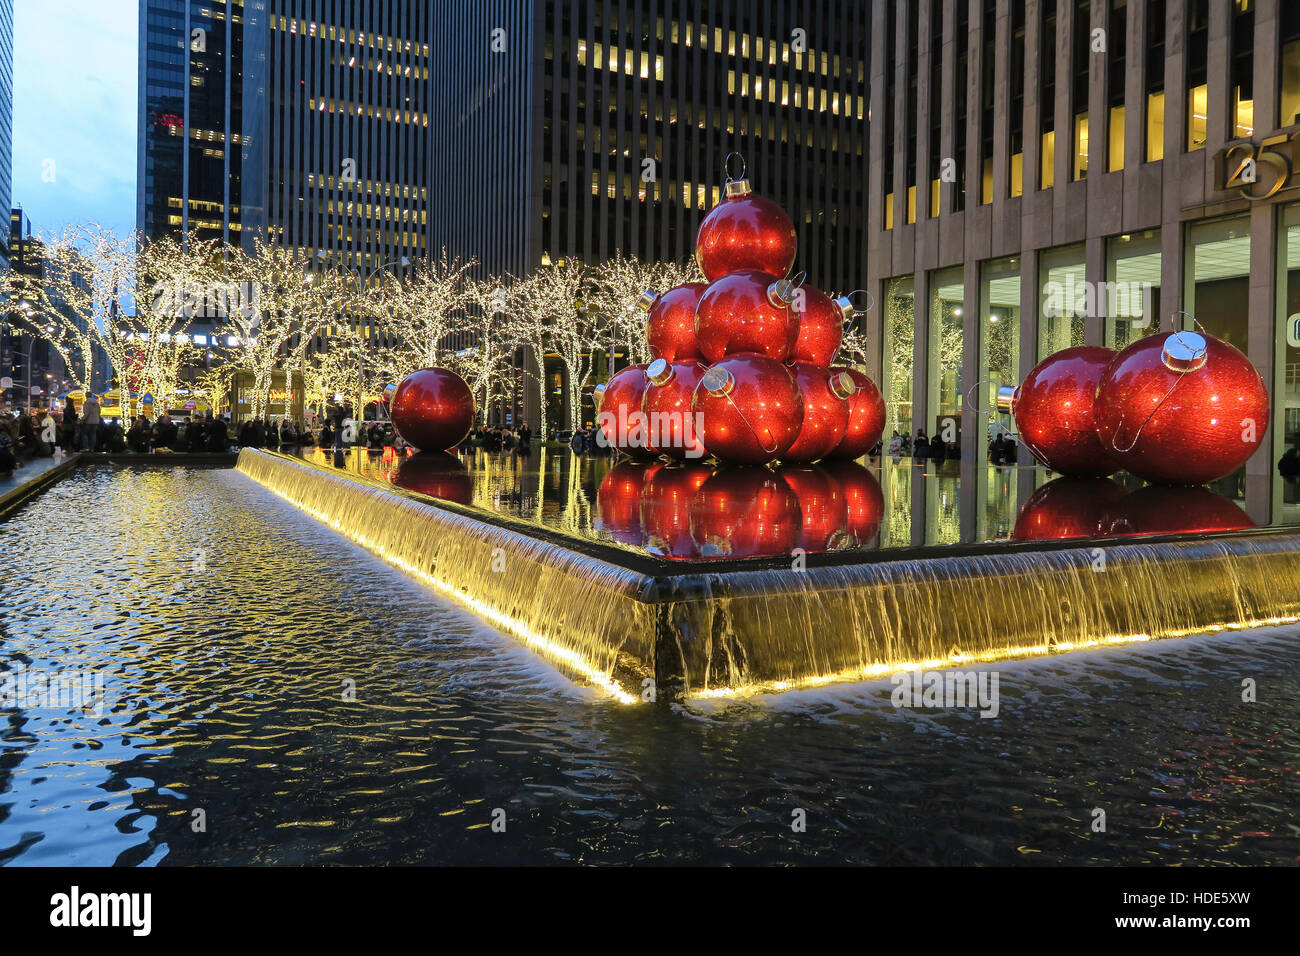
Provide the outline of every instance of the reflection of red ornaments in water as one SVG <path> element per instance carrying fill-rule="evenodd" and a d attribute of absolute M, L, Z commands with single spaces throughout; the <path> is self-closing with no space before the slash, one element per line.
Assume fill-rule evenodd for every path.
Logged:
<path fill-rule="evenodd" d="M 795 289 L 770 274 L 748 271 L 723 276 L 710 284 L 701 295 L 695 318 L 695 330 L 699 348 L 706 361 L 714 363 L 729 355 L 752 352 L 783 362 L 788 358 L 798 336 L 799 318 L 782 296 L 791 300 Z"/>
<path fill-rule="evenodd" d="M 647 367 L 648 385 L 643 397 L 642 410 L 645 414 L 651 446 L 658 452 L 678 460 L 703 458 L 705 450 L 693 418 L 692 401 L 695 389 L 707 367 L 694 360 L 671 365 L 657 360 Z"/>
<path fill-rule="evenodd" d="M 827 459 L 818 466 L 840 489 L 845 500 L 845 530 L 851 540 L 851 545 L 858 547 L 868 546 L 879 532 L 885 506 L 883 492 L 879 483 L 870 470 L 855 462 L 842 459 Z"/>
<path fill-rule="evenodd" d="M 1066 475 L 1082 477 L 1109 475 L 1120 467 L 1105 451 L 1095 429 L 1094 402 L 1103 373 L 1116 354 L 1112 349 L 1084 346 L 1060 350 L 1038 364 L 1021 385 L 1015 401 L 1014 415 L 1020 439 L 1045 466 Z"/>
<path fill-rule="evenodd" d="M 1088 478 L 1062 477 L 1045 484 L 1031 495 L 1019 512 L 1012 535 L 1015 540 L 1048 540 L 1105 536 L 1110 525 L 1112 512 L 1127 495 L 1126 489 L 1113 480 L 1101 477 Z"/>
<path fill-rule="evenodd" d="M 816 465 L 792 465 L 786 464 L 777 469 L 777 474 L 795 494 L 800 508 L 800 525 L 797 546 L 807 552 L 821 552 L 844 547 L 847 543 L 847 503 L 843 487 L 828 472 Z"/>
<path fill-rule="evenodd" d="M 396 430 L 409 444 L 423 451 L 443 451 L 457 446 L 468 434 L 473 425 L 475 410 L 474 398 L 467 384 L 455 372 L 440 368 L 426 368 L 411 373 L 398 385 L 392 401 L 391 416 Z"/>
<path fill-rule="evenodd" d="M 695 390 L 692 409 L 702 415 L 703 442 L 710 454 L 723 461 L 740 464 L 761 464 L 774 460 L 786 452 L 798 436 L 803 417 L 803 404 L 798 386 L 789 371 L 776 360 L 753 354 L 742 354 L 724 359 L 708 370 Z"/>
<path fill-rule="evenodd" d="M 1100 380 L 1095 412 L 1097 432 L 1107 453 L 1133 474 L 1156 483 L 1191 485 L 1201 484 L 1226 476 L 1245 463 L 1262 440 L 1269 423 L 1269 398 L 1265 384 L 1246 356 L 1222 340 L 1205 335 L 1204 364 L 1197 369 L 1196 347 L 1202 339 L 1195 333 L 1164 333 L 1147 337 L 1128 346 L 1113 359 Z M 1174 371 L 1161 353 L 1170 348 L 1169 363 L 1188 372 Z"/>
<path fill-rule="evenodd" d="M 833 300 L 815 287 L 806 284 L 800 287 L 803 295 L 803 309 L 798 313 L 799 325 L 797 337 L 789 360 L 805 362 L 824 367 L 831 365 L 842 341 L 844 324 L 851 311 L 847 299 Z"/>
<path fill-rule="evenodd" d="M 844 372 L 834 373 L 822 367 L 796 361 L 790 368 L 800 391 L 803 402 L 803 417 L 799 434 L 795 441 L 781 457 L 784 462 L 806 463 L 820 460 L 840 444 L 848 428 L 850 410 L 849 401 L 856 389 L 852 378 Z"/>
<path fill-rule="evenodd" d="M 607 443 L 618 450 L 635 457 L 645 457 L 653 455 L 653 451 L 648 447 L 643 420 L 640 414 L 644 395 L 649 383 L 645 373 L 646 365 L 639 364 L 626 367 L 615 374 L 605 386 L 598 410 L 598 423 Z"/>
<path fill-rule="evenodd" d="M 700 557 L 700 547 L 692 534 L 690 518 L 692 503 L 701 486 L 713 475 L 713 468 L 697 462 L 687 462 L 680 466 L 662 467 L 655 471 L 647 482 L 644 490 L 642 514 L 645 522 L 646 546 L 649 551 L 669 558 L 686 559 Z"/>
<path fill-rule="evenodd" d="M 1245 530 L 1256 527 L 1255 522 L 1233 501 L 1205 487 L 1175 487 L 1147 486 L 1130 494 L 1111 511 L 1108 533 L 1112 537 L 1128 534 L 1166 534 Z"/>
<path fill-rule="evenodd" d="M 662 465 L 651 462 L 625 461 L 612 467 L 606 475 L 597 492 L 597 512 L 599 516 L 596 526 L 619 542 L 639 547 L 645 543 L 645 530 L 642 504 L 645 485 Z"/>
<path fill-rule="evenodd" d="M 472 503 L 474 483 L 473 477 L 458 458 L 444 452 L 421 452 L 401 460 L 391 477 L 392 484 L 400 488 L 432 497 L 467 505 Z"/>
<path fill-rule="evenodd" d="M 847 372 L 856 386 L 856 390 L 849 400 L 849 422 L 844 436 L 828 455 L 835 458 L 856 459 L 866 454 L 881 441 L 886 420 L 886 410 L 884 402 L 878 389 L 868 376 L 857 370 L 844 367 L 831 367 L 831 373 Z"/>
<path fill-rule="evenodd" d="M 700 282 L 690 282 L 667 290 L 654 299 L 647 316 L 646 329 L 648 346 L 653 358 L 662 358 L 671 363 L 684 362 L 701 357 L 695 333 L 695 313 L 701 295 L 708 284 Z"/>
<path fill-rule="evenodd" d="M 750 193 L 748 181 L 742 179 L 727 184 L 728 195 L 706 215 L 699 228 L 696 241 L 696 259 L 706 278 L 711 281 L 721 276 L 743 270 L 754 270 L 784 277 L 793 264 L 796 252 L 796 234 L 790 218 L 777 203 Z"/>
<path fill-rule="evenodd" d="M 691 524 L 694 536 L 706 557 L 745 557 L 789 554 L 796 543 L 800 525 L 800 512 L 796 496 L 781 478 L 765 468 L 721 468 L 704 483 L 697 494 L 691 508 Z"/>

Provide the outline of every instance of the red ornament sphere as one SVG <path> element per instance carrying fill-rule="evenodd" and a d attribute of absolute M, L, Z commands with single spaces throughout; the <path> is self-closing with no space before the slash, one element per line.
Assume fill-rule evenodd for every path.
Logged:
<path fill-rule="evenodd" d="M 1119 470 L 1120 466 L 1104 449 L 1095 427 L 1094 406 L 1098 385 L 1107 367 L 1117 354 L 1112 349 L 1083 345 L 1056 352 L 1038 364 L 1021 385 L 1014 401 L 1014 417 L 1021 440 L 1046 467 L 1066 475 L 1080 477 L 1102 477 Z"/>
<path fill-rule="evenodd" d="M 648 440 L 653 450 L 676 460 L 699 459 L 706 455 L 705 447 L 696 428 L 692 402 L 695 390 L 706 369 L 705 365 L 694 360 L 673 364 L 658 358 L 647 367 L 648 385 L 643 397 L 642 408 L 648 428 Z"/>
<path fill-rule="evenodd" d="M 1175 487 L 1151 485 L 1129 494 L 1113 512 L 1107 532 L 1111 536 L 1220 532 L 1244 530 L 1256 527 L 1255 523 L 1235 502 L 1203 486 Z"/>
<path fill-rule="evenodd" d="M 1114 511 L 1128 493 L 1124 487 L 1109 478 L 1061 477 L 1047 483 L 1033 493 L 1019 512 L 1012 534 L 1014 540 L 1051 540 L 1075 538 L 1094 538 L 1107 536 Z"/>
<path fill-rule="evenodd" d="M 1095 413 L 1097 433 L 1107 454 L 1135 475 L 1157 484 L 1196 485 L 1222 478 L 1244 464 L 1262 441 L 1270 420 L 1269 394 L 1261 377 L 1245 355 L 1221 339 L 1192 332 L 1155 334 L 1131 344 L 1112 360 L 1099 381 Z"/>
<path fill-rule="evenodd" d="M 837 446 L 829 453 L 829 457 L 845 459 L 857 459 L 866 454 L 881 441 L 886 421 L 886 407 L 878 388 L 867 375 L 855 369 L 844 367 L 832 367 L 829 371 L 833 373 L 846 372 L 855 384 L 856 390 L 849 400 L 849 421 L 844 436 Z"/>
<path fill-rule="evenodd" d="M 472 503 L 474 484 L 473 477 L 458 458 L 444 452 L 421 452 L 402 459 L 391 476 L 391 483 L 396 487 L 432 497 L 467 505 Z"/>
<path fill-rule="evenodd" d="M 775 360 L 756 354 L 741 354 L 724 359 L 706 371 L 693 394 L 692 410 L 702 415 L 703 442 L 710 454 L 722 461 L 738 464 L 762 464 L 783 456 L 798 437 L 803 418 L 803 403 L 799 387 L 787 368 Z"/>
<path fill-rule="evenodd" d="M 696 311 L 695 328 L 699 349 L 707 362 L 714 363 L 729 355 L 752 352 L 783 362 L 790 356 L 799 332 L 799 319 L 790 306 L 795 298 L 795 289 L 789 282 L 766 273 L 746 271 L 727 275 L 709 284 L 702 294 Z"/>
<path fill-rule="evenodd" d="M 846 502 L 846 520 L 845 529 L 855 547 L 867 547 L 879 533 L 885 507 L 884 495 L 879 482 L 869 470 L 856 462 L 842 459 L 828 459 L 818 465 L 841 489 Z"/>
<path fill-rule="evenodd" d="M 443 451 L 453 448 L 465 439 L 473 425 L 475 414 L 475 403 L 471 390 L 462 378 L 452 371 L 441 368 L 427 368 L 413 372 L 400 382 L 393 397 L 391 415 L 394 427 L 409 444 L 422 451 Z"/>
<path fill-rule="evenodd" d="M 644 416 L 641 410 L 643 398 L 649 384 L 645 373 L 646 365 L 639 364 L 626 367 L 613 375 L 602 390 L 598 408 L 597 423 L 607 445 L 633 457 L 653 457 L 654 452 L 649 443 Z"/>
<path fill-rule="evenodd" d="M 781 457 L 783 461 L 795 463 L 809 463 L 823 458 L 841 443 L 848 428 L 850 413 L 849 401 L 856 392 L 854 380 L 845 372 L 832 372 L 826 368 L 796 361 L 790 368 L 801 393 L 804 409 L 802 423 L 797 439 Z"/>
<path fill-rule="evenodd" d="M 645 529 L 642 503 L 645 485 L 660 467 L 660 463 L 629 461 L 624 460 L 615 465 L 609 470 L 597 491 L 597 513 L 596 528 L 621 543 L 641 547 L 645 542 Z"/>
<path fill-rule="evenodd" d="M 853 310 L 847 299 L 842 298 L 833 300 L 820 290 L 808 285 L 802 285 L 803 307 L 798 313 L 799 323 L 798 333 L 789 361 L 797 361 L 827 367 L 832 364 L 843 339 L 844 323 Z"/>
<path fill-rule="evenodd" d="M 668 558 L 685 560 L 700 557 L 701 549 L 692 532 L 690 517 L 692 504 L 701 487 L 714 473 L 713 467 L 697 462 L 688 462 L 680 466 L 664 466 L 655 471 L 646 484 L 642 510 L 646 533 L 645 548 L 652 553 Z"/>
<path fill-rule="evenodd" d="M 845 548 L 851 544 L 847 531 L 848 516 L 846 499 L 843 487 L 823 469 L 815 465 L 796 465 L 784 464 L 775 472 L 795 494 L 800 510 L 800 526 L 796 546 L 807 552 L 822 552 Z"/>
<path fill-rule="evenodd" d="M 671 364 L 701 358 L 695 331 L 695 313 L 701 295 L 708 286 L 702 282 L 690 282 L 672 288 L 656 296 L 649 306 L 646 322 L 646 337 L 652 358 L 662 358 Z"/>
<path fill-rule="evenodd" d="M 751 194 L 747 179 L 727 183 L 727 196 L 706 215 L 698 230 L 696 244 L 696 260 L 705 276 L 710 281 L 734 272 L 752 270 L 779 276 L 787 275 L 795 259 L 797 242 L 793 222 L 776 202 Z"/>
<path fill-rule="evenodd" d="M 721 468 L 702 485 L 691 506 L 691 526 L 704 558 L 723 558 L 786 555 L 796 546 L 800 525 L 800 510 L 796 496 L 781 478 L 767 468 Z"/>

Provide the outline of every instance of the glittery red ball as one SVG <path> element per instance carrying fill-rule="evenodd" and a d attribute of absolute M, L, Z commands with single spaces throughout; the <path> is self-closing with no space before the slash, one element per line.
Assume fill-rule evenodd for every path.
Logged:
<path fill-rule="evenodd" d="M 700 282 L 691 282 L 666 290 L 655 299 L 647 315 L 646 324 L 646 335 L 651 357 L 664 359 L 671 364 L 701 358 L 695 332 L 695 313 L 700 297 L 708 284 Z"/>
<path fill-rule="evenodd" d="M 1033 493 L 1019 512 L 1012 535 L 1015 540 L 1047 540 L 1104 537 L 1110 525 L 1112 512 L 1127 495 L 1127 490 L 1115 481 L 1102 477 L 1085 478 L 1061 477 L 1047 483 Z"/>
<path fill-rule="evenodd" d="M 663 467 L 654 472 L 646 485 L 643 498 L 643 511 L 646 533 L 646 548 L 652 553 L 675 559 L 691 559 L 701 556 L 701 549 L 692 532 L 690 517 L 692 504 L 699 490 L 714 473 L 713 467 L 697 462 L 687 462 L 679 466 Z"/>
<path fill-rule="evenodd" d="M 818 465 L 838 486 L 844 495 L 846 506 L 846 532 L 852 540 L 853 547 L 868 547 L 879 533 L 885 507 L 884 496 L 880 484 L 871 471 L 856 462 L 842 459 L 827 459 Z"/>
<path fill-rule="evenodd" d="M 692 504 L 691 525 L 704 557 L 741 557 L 787 555 L 796 545 L 800 524 L 800 510 L 796 496 L 781 478 L 767 468 L 721 468 L 702 485 Z"/>
<path fill-rule="evenodd" d="M 619 542 L 639 547 L 644 544 L 646 536 L 643 509 L 643 494 L 646 484 L 662 465 L 655 462 L 624 461 L 613 466 L 606 475 L 597 491 L 597 528 Z"/>
<path fill-rule="evenodd" d="M 1243 530 L 1256 527 L 1255 522 L 1233 501 L 1205 487 L 1171 487 L 1151 485 L 1131 493 L 1112 512 L 1108 530 L 1109 535 L 1197 533 Z"/>
<path fill-rule="evenodd" d="M 696 387 L 706 368 L 702 363 L 692 360 L 669 365 L 667 371 L 670 377 L 661 384 L 649 381 L 643 397 L 642 410 L 646 419 L 651 447 L 660 454 L 679 460 L 704 458 L 706 452 L 694 416 L 692 401 Z"/>
<path fill-rule="evenodd" d="M 809 463 L 823 458 L 841 443 L 848 428 L 850 413 L 849 399 L 855 392 L 850 379 L 845 387 L 845 379 L 832 380 L 832 373 L 826 368 L 807 363 L 797 362 L 789 366 L 799 388 L 804 408 L 802 423 L 799 434 L 795 441 L 781 457 L 784 462 Z M 841 387 L 848 397 L 836 393 L 835 387 Z"/>
<path fill-rule="evenodd" d="M 710 453 L 721 461 L 739 464 L 762 464 L 783 456 L 798 436 L 803 417 L 803 403 L 799 388 L 788 369 L 775 360 L 757 354 L 742 354 L 725 358 L 709 369 L 695 390 L 692 409 L 702 415 L 703 443 Z M 709 385 L 715 378 L 723 387 L 711 390 Z"/>
<path fill-rule="evenodd" d="M 832 364 L 842 341 L 845 317 L 844 313 L 836 303 L 824 293 L 814 287 L 804 284 L 800 289 L 802 296 L 802 309 L 798 310 L 799 326 L 797 337 L 788 361 L 799 361 L 827 367 Z"/>
<path fill-rule="evenodd" d="M 756 272 L 742 272 L 725 276 L 709 284 L 701 296 L 696 313 L 696 335 L 700 350 L 708 363 L 716 362 L 729 355 L 752 352 L 783 362 L 788 358 L 797 338 L 799 327 L 798 317 L 789 306 L 776 304 L 770 294 L 771 287 L 778 279 L 768 274 Z"/>
<path fill-rule="evenodd" d="M 457 446 L 468 434 L 474 423 L 475 403 L 469 386 L 454 372 L 441 368 L 427 368 L 413 372 L 398 384 L 391 406 L 391 417 L 396 430 L 411 445 L 423 451 L 443 451 Z"/>
<path fill-rule="evenodd" d="M 646 425 L 642 411 L 642 401 L 649 384 L 645 374 L 646 364 L 630 365 L 614 374 L 604 388 L 597 415 L 597 422 L 607 444 L 624 453 L 636 457 L 653 457 L 654 451 L 649 445 Z"/>
<path fill-rule="evenodd" d="M 1038 364 L 1020 387 L 1013 412 L 1020 439 L 1047 468 L 1069 476 L 1094 477 L 1109 475 L 1121 467 L 1104 450 L 1095 430 L 1094 403 L 1098 384 L 1107 366 L 1116 357 L 1114 350 L 1100 347 L 1085 346 L 1069 348 L 1055 353 Z"/>
<path fill-rule="evenodd" d="M 847 459 L 859 459 L 881 441 L 886 421 L 886 407 L 878 388 L 867 375 L 855 369 L 835 366 L 830 369 L 831 373 L 847 372 L 856 384 L 856 390 L 849 400 L 849 422 L 844 436 L 837 446 L 829 453 L 829 457 Z"/>
<path fill-rule="evenodd" d="M 776 202 L 751 194 L 723 198 L 706 216 L 698 229 L 696 244 L 696 259 L 706 278 L 711 281 L 724 275 L 745 270 L 754 270 L 782 277 L 787 275 L 795 259 L 797 242 L 794 226 L 785 212 Z"/>
<path fill-rule="evenodd" d="M 848 516 L 847 501 L 843 487 L 826 471 L 817 465 L 795 464 L 784 464 L 777 469 L 778 475 L 796 495 L 800 510 L 800 529 L 796 544 L 806 552 L 814 553 L 845 548 L 851 544 L 847 531 Z"/>
<path fill-rule="evenodd" d="M 1226 476 L 1245 463 L 1264 438 L 1270 419 L 1269 395 L 1262 378 L 1244 354 L 1220 339 L 1205 335 L 1205 363 L 1201 368 L 1183 373 L 1171 370 L 1162 358 L 1162 348 L 1175 333 L 1159 333 L 1134 342 L 1113 359 L 1099 381 L 1095 413 L 1097 433 L 1106 452 L 1130 472 L 1154 483 L 1197 485 Z"/>
<path fill-rule="evenodd" d="M 443 452 L 421 452 L 401 460 L 391 478 L 392 484 L 403 489 L 432 497 L 468 505 L 472 503 L 474 484 L 473 477 L 462 462 L 456 457 Z"/>

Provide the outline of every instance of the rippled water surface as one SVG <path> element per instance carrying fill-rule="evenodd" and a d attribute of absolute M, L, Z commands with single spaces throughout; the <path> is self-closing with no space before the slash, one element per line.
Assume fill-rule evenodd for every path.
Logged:
<path fill-rule="evenodd" d="M 998 666 L 1002 707 L 994 720 L 970 710 L 895 710 L 888 681 L 684 709 L 624 707 L 575 687 L 531 653 L 296 511 L 234 471 L 97 467 L 78 471 L 0 526 L 0 668 L 40 673 L 79 667 L 103 675 L 103 713 L 37 705 L 0 709 L 0 862 L 12 864 L 474 863 L 621 862 L 815 863 L 1300 863 L 1300 820 L 1294 808 L 1300 753 L 1300 630 L 1281 630 L 1179 640 Z M 1241 701 L 1244 678 L 1255 680 L 1258 702 Z M 1096 808 L 1106 811 L 1106 832 L 1092 831 Z M 791 830 L 797 809 L 807 817 L 804 833 Z"/>

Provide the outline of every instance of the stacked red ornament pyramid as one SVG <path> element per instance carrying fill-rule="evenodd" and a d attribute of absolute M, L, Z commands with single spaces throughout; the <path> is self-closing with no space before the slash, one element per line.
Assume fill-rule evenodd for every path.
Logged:
<path fill-rule="evenodd" d="M 824 458 L 859 458 L 882 438 L 886 412 L 878 390 L 865 374 L 833 364 L 852 306 L 847 298 L 834 298 L 789 276 L 798 250 L 793 222 L 778 204 L 754 194 L 744 174 L 726 181 L 723 199 L 707 214 L 697 233 L 696 260 L 708 283 L 684 283 L 661 294 L 647 292 L 639 302 L 647 314 L 647 341 L 654 360 L 647 367 L 620 370 L 605 390 L 600 411 L 605 423 L 628 419 L 637 387 L 612 388 L 621 377 L 637 378 L 646 441 L 638 443 L 636 430 L 605 433 L 614 445 L 629 454 L 651 453 L 684 460 L 708 454 L 724 463 L 753 465 L 771 462 L 809 463 Z"/>

